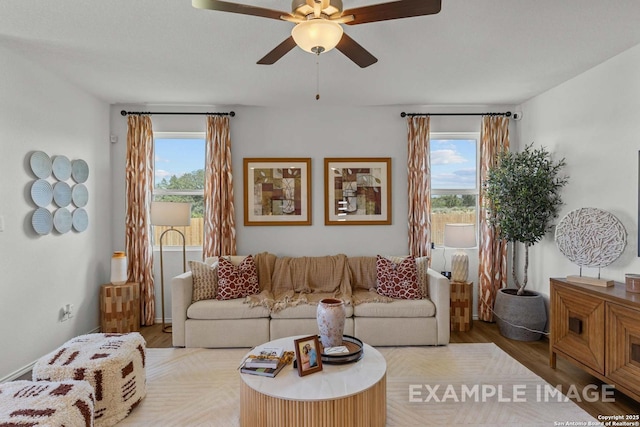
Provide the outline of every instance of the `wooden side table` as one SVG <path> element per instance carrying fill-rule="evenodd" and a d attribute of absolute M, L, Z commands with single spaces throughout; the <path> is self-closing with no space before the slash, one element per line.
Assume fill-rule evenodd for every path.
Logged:
<path fill-rule="evenodd" d="M 473 282 L 451 282 L 451 295 L 450 304 L 451 326 L 451 331 L 470 331 L 472 324 L 472 312 L 473 294 L 472 290 L 473 286 Z"/>
<path fill-rule="evenodd" d="M 132 281 L 122 285 L 105 284 L 101 286 L 100 301 L 101 323 L 101 332 L 123 333 L 140 331 L 140 284 Z"/>

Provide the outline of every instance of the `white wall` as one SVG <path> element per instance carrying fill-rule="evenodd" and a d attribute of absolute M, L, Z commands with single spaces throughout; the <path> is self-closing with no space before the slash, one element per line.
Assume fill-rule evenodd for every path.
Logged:
<path fill-rule="evenodd" d="M 556 159 L 566 158 L 569 182 L 562 192 L 564 205 L 557 221 L 574 209 L 589 207 L 604 209 L 615 215 L 624 225 L 628 234 L 626 248 L 619 259 L 601 271 L 602 278 L 624 282 L 624 273 L 640 273 L 640 260 L 637 255 L 638 209 L 638 156 L 640 132 L 640 46 L 636 46 L 579 76 L 522 104 L 523 118 L 518 124 L 518 138 L 523 145 L 533 142 L 535 146 L 544 146 L 551 151 Z M 553 233 L 549 233 L 544 240 L 533 247 L 530 252 L 530 289 L 549 295 L 549 278 L 579 274 L 579 270 L 558 251 L 553 238 Z M 598 269 L 583 269 L 583 275 L 597 277 Z"/>
<path fill-rule="evenodd" d="M 0 215 L 4 217 L 5 230 L 0 233 L 0 312 L 2 316 L 0 335 L 2 346 L 0 353 L 0 380 L 12 377 L 38 358 L 75 336 L 92 331 L 99 326 L 99 285 L 108 281 L 109 274 L 111 219 L 110 211 L 111 191 L 109 148 L 109 110 L 108 106 L 16 53 L 0 45 L 0 154 Z M 89 194 L 88 206 L 89 226 L 85 232 L 38 236 L 31 227 L 31 215 L 35 207 L 30 196 L 30 187 L 35 178 L 29 166 L 29 153 L 39 149 L 50 155 L 64 155 L 71 159 L 83 159 L 88 163 L 90 171 L 86 184 Z M 75 305 L 75 317 L 65 322 L 60 322 L 61 307 L 68 302 Z"/>
<path fill-rule="evenodd" d="M 471 112 L 506 111 L 510 106 L 428 107 L 403 106 L 369 107 L 321 107 L 298 109 L 225 106 L 195 108 L 167 106 L 114 105 L 111 110 L 111 132 L 119 141 L 112 146 L 114 194 L 114 248 L 124 248 L 124 158 L 126 151 L 126 118 L 120 116 L 120 110 L 135 111 L 234 111 L 238 114 L 231 121 L 231 131 L 238 254 L 246 254 L 267 251 L 280 255 L 309 256 L 342 253 L 351 255 L 402 254 L 408 253 L 407 216 L 407 120 L 400 117 L 400 112 Z M 312 226 L 243 226 L 243 161 L 244 157 L 310 157 L 312 161 Z M 392 226 L 324 226 L 324 183 L 323 158 L 328 157 L 366 157 L 392 157 Z M 169 116 L 155 115 L 153 119 L 154 131 L 205 131 L 204 116 Z M 480 117 L 459 116 L 453 117 L 432 117 L 431 132 L 476 132 L 480 130 Z M 165 252 L 165 311 L 170 317 L 170 278 L 181 272 L 181 252 Z M 470 250 L 470 280 L 477 284 L 477 251 Z M 444 266 L 443 249 L 435 249 L 433 256 L 433 268 L 438 270 Z M 160 290 L 159 270 L 156 261 L 156 307 L 160 307 Z M 201 251 L 189 253 L 188 259 L 201 259 Z M 449 267 L 452 250 L 447 250 L 445 255 Z M 158 308 L 156 319 L 161 315 Z"/>

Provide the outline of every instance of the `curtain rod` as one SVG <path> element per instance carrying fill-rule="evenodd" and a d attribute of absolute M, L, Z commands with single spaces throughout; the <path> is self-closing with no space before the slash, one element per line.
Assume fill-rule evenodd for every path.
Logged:
<path fill-rule="evenodd" d="M 235 111 L 225 112 L 133 112 L 121 110 L 121 116 L 134 115 L 209 115 L 226 116 L 235 117 Z"/>
<path fill-rule="evenodd" d="M 505 112 L 499 112 L 477 113 L 411 113 L 401 112 L 401 117 L 405 117 L 407 116 L 411 117 L 416 116 L 486 116 L 484 115 L 493 116 L 498 116 L 511 117 L 512 113 L 509 111 Z"/>

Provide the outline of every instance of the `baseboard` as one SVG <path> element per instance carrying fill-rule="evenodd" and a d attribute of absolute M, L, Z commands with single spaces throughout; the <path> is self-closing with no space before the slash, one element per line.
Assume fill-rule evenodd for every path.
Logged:
<path fill-rule="evenodd" d="M 36 361 L 34 361 L 29 364 L 10 374 L 0 379 L 0 383 L 3 383 L 16 380 L 17 379 L 28 373 L 32 370 L 34 365 L 35 365 Z"/>
<path fill-rule="evenodd" d="M 0 379 L 0 383 L 3 383 L 16 380 L 26 374 L 33 369 L 33 367 L 38 360 L 32 362 Z M 100 332 L 100 327 L 96 327 L 96 328 L 86 333 L 95 333 Z"/>

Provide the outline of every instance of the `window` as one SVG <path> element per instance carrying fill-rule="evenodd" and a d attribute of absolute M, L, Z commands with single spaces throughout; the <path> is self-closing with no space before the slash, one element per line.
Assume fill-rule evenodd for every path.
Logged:
<path fill-rule="evenodd" d="M 153 201 L 187 202 L 191 203 L 191 225 L 187 227 L 175 227 L 184 234 L 187 246 L 193 246 L 202 247 L 203 242 L 204 186 L 205 150 L 205 134 L 201 132 L 190 133 L 154 132 L 154 188 Z M 177 233 L 167 233 L 163 239 L 163 246 L 182 246 L 182 240 Z M 171 227 L 154 226 L 154 244 L 159 246 L 159 238 L 163 231 Z"/>
<path fill-rule="evenodd" d="M 431 226 L 432 242 L 437 246 L 442 246 L 444 238 L 444 225 L 448 223 L 470 223 L 477 224 L 479 186 L 478 171 L 478 149 L 479 133 L 432 133 L 430 140 L 431 178 Z"/>

